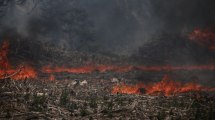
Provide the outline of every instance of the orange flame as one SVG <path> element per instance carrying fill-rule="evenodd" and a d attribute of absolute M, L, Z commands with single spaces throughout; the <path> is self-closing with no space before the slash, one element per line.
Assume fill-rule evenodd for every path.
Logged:
<path fill-rule="evenodd" d="M 145 71 L 178 71 L 183 70 L 187 71 L 198 70 L 207 70 L 214 71 L 215 69 L 215 65 L 203 65 L 193 66 L 195 65 L 191 66 L 172 66 L 169 65 L 165 66 L 136 66 L 137 71 L 138 70 Z"/>
<path fill-rule="evenodd" d="M 137 66 L 127 65 L 123 66 L 111 65 L 91 65 L 76 67 L 72 68 L 62 67 L 53 67 L 49 65 L 48 66 L 44 66 L 42 69 L 42 72 L 51 74 L 54 73 L 60 73 L 64 72 L 78 74 L 85 74 L 94 72 L 98 72 L 102 73 L 110 71 L 119 73 L 123 73 L 132 71 L 136 70 L 143 71 L 174 71 L 185 70 L 189 71 L 196 70 L 207 70 L 214 71 L 215 69 L 215 65 L 208 65 L 190 66 L 168 66 L 170 65 L 164 66 Z"/>
<path fill-rule="evenodd" d="M 37 73 L 34 69 L 34 68 L 28 65 L 27 65 L 23 67 L 19 67 L 15 69 L 11 68 L 11 65 L 10 64 L 7 55 L 8 57 L 9 47 L 9 43 L 8 41 L 4 41 L 1 48 L 0 49 L 0 78 L 4 78 L 8 76 L 8 75 L 12 75 L 11 78 L 15 80 L 19 80 L 29 78 L 35 78 L 37 77 Z"/>
<path fill-rule="evenodd" d="M 46 66 L 42 67 L 42 72 L 45 73 L 49 74 L 66 72 L 70 73 L 79 74 L 86 74 L 94 72 L 98 72 L 102 73 L 112 71 L 112 72 L 123 73 L 132 71 L 136 70 L 143 71 L 150 71 L 154 72 L 161 71 L 169 71 L 188 70 L 207 70 L 214 71 L 215 69 L 215 65 L 208 65 L 188 66 L 172 66 L 168 65 L 164 66 L 147 66 L 123 65 L 89 65 L 71 68 L 67 67 L 58 67 L 60 66 L 54 67 L 50 65 L 48 66 Z M 3 78 L 9 75 L 14 75 L 12 76 L 10 77 L 16 80 L 18 80 L 28 78 L 35 78 L 37 77 L 37 73 L 35 69 L 32 67 L 28 65 L 24 66 L 22 69 L 18 68 L 15 69 L 11 67 L 11 66 L 8 59 L 9 46 L 9 42 L 5 41 L 4 41 L 1 48 L 0 49 L 0 78 Z M 49 78 L 51 79 L 55 78 L 53 77 Z M 18 73 L 15 72 L 19 71 Z M 12 74 L 16 73 L 15 75 Z"/>
<path fill-rule="evenodd" d="M 189 35 L 189 39 L 193 41 L 202 46 L 208 47 L 208 49 L 215 51 L 215 30 L 209 29 L 205 29 L 203 30 L 198 28 L 196 29 Z"/>
<path fill-rule="evenodd" d="M 10 66 L 7 56 L 8 56 L 9 48 L 9 42 L 8 41 L 4 41 L 1 48 L 0 49 L 0 67 L 1 69 L 5 69 L 10 68 Z"/>
<path fill-rule="evenodd" d="M 165 75 L 161 81 L 157 83 L 149 84 L 145 85 L 143 84 L 131 85 L 127 85 L 123 83 L 124 84 L 118 85 L 113 87 L 112 92 L 113 94 L 117 93 L 130 94 L 143 94 L 140 90 L 141 88 L 145 89 L 146 93 L 144 94 L 154 95 L 152 94 L 162 93 L 166 96 L 174 95 L 176 94 L 188 92 L 193 91 L 215 91 L 215 88 L 204 87 L 196 83 L 188 83 L 182 84 L 181 82 L 177 82 L 170 79 L 169 76 Z"/>
<path fill-rule="evenodd" d="M 112 90 L 113 95 L 114 94 L 116 93 L 129 94 L 140 94 L 140 90 L 139 92 L 140 88 L 144 88 L 144 85 L 143 84 L 131 85 L 127 85 L 124 83 L 123 83 L 120 85 L 114 86 Z"/>
<path fill-rule="evenodd" d="M 50 82 L 51 81 L 54 81 L 55 79 L 55 77 L 52 73 L 49 77 Z"/>
<path fill-rule="evenodd" d="M 33 78 L 33 79 L 37 78 L 37 74 L 36 70 L 32 67 L 28 65 L 25 65 L 18 74 L 13 77 L 12 78 L 16 80 L 19 80 L 29 78 Z"/>
<path fill-rule="evenodd" d="M 125 72 L 131 71 L 132 70 L 132 66 L 122 66 L 106 65 L 90 65 L 78 67 L 73 68 L 59 67 L 52 67 L 49 65 L 50 66 L 46 66 L 42 68 L 42 72 L 47 73 L 58 73 L 65 72 L 77 74 L 83 74 L 95 72 L 99 72 L 103 73 L 108 71 L 112 71 L 120 73 Z"/>

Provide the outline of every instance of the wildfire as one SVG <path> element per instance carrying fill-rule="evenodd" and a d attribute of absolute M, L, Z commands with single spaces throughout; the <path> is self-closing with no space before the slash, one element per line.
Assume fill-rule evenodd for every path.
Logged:
<path fill-rule="evenodd" d="M 124 83 L 123 83 L 120 85 L 114 86 L 112 90 L 113 95 L 114 94 L 118 93 L 127 94 L 141 94 L 140 89 L 140 88 L 144 88 L 144 85 L 142 84 L 131 85 L 127 85 Z"/>
<path fill-rule="evenodd" d="M 121 73 L 126 72 L 133 70 L 133 67 L 131 66 L 122 66 L 106 65 L 90 65 L 78 67 L 71 68 L 61 67 L 52 67 L 49 65 L 50 66 L 46 66 L 42 68 L 42 72 L 47 73 L 59 73 L 64 72 L 78 74 L 83 74 L 95 72 L 99 72 L 102 73 L 110 71 Z"/>
<path fill-rule="evenodd" d="M 194 42 L 195 42 L 200 45 L 206 47 L 208 47 L 208 49 L 215 51 L 215 30 L 207 29 L 205 29 L 203 30 L 198 28 L 196 29 L 189 35 L 189 39 L 193 41 Z"/>
<path fill-rule="evenodd" d="M 11 67 L 8 61 L 8 58 L 7 58 L 9 50 L 9 42 L 8 41 L 4 41 L 1 48 L 0 49 L 0 68 L 3 69 L 10 68 Z"/>
<path fill-rule="evenodd" d="M 52 73 L 49 77 L 50 82 L 51 81 L 54 81 L 55 79 L 55 77 Z"/>
<path fill-rule="evenodd" d="M 158 94 L 156 93 L 161 93 L 165 95 L 166 96 L 174 95 L 176 94 L 188 92 L 193 91 L 215 91 L 215 88 L 211 88 L 202 86 L 196 83 L 194 83 L 192 82 L 183 84 L 183 83 L 172 80 L 170 78 L 168 75 L 165 75 L 161 81 L 156 83 L 151 83 L 146 85 L 141 83 L 142 84 L 132 85 L 127 85 L 123 83 L 120 85 L 114 86 L 112 90 L 113 95 L 114 94 L 116 93 L 131 94 L 143 94 L 141 91 L 141 89 L 143 89 L 145 90 L 145 94 L 154 95 Z"/>
<path fill-rule="evenodd" d="M 64 72 L 76 74 L 89 74 L 94 72 L 98 72 L 103 73 L 111 71 L 112 72 L 120 73 L 124 73 L 134 71 L 148 71 L 152 72 L 169 71 L 181 71 L 179 70 L 185 71 L 202 70 L 215 71 L 215 65 L 208 65 L 188 66 L 173 66 L 169 65 L 163 66 L 153 66 L 133 65 L 102 65 L 90 64 L 92 65 L 88 65 L 76 67 L 52 66 L 50 65 L 42 67 L 41 70 L 44 73 L 49 75 L 48 79 L 52 81 L 52 80 L 56 80 L 54 74 L 57 73 L 62 73 Z M 27 65 L 23 66 L 19 65 L 19 67 L 15 68 L 12 67 L 8 59 L 9 46 L 9 42 L 5 40 L 0 48 L 0 79 L 6 78 L 10 78 L 9 77 L 13 79 L 18 80 L 29 78 L 37 78 L 37 71 L 31 66 Z M 124 84 L 120 87 L 114 89 L 117 89 L 114 91 L 125 91 L 121 93 L 129 93 L 129 91 L 134 91 L 130 93 L 138 93 L 141 91 L 137 88 L 140 88 L 144 86 L 145 89 L 147 89 L 148 93 L 153 93 L 152 89 L 148 88 L 148 86 L 153 86 L 153 85 L 149 85 L 145 86 L 142 84 L 133 86 Z M 173 86 L 180 86 L 181 88 L 181 84 L 174 82 L 168 81 L 170 82 L 163 81 L 158 85 L 162 85 L 169 84 L 165 86 L 167 86 L 170 84 Z M 199 87 L 194 84 L 184 85 L 180 90 L 185 91 L 191 86 L 197 88 Z M 166 87 L 167 88 L 171 90 L 168 90 L 172 92 L 178 91 L 178 90 Z M 154 85 L 154 89 L 153 90 L 163 87 Z M 169 94 L 169 92 L 165 90 L 165 93 Z"/>
<path fill-rule="evenodd" d="M 34 68 L 28 65 L 22 66 L 21 66 L 17 68 L 16 69 L 12 68 L 10 64 L 7 55 L 8 57 L 9 47 L 9 43 L 8 41 L 4 41 L 1 48 L 0 49 L 0 78 L 5 78 L 9 77 L 15 80 L 19 80 L 29 78 L 35 78 L 37 77 L 37 73 L 34 69 Z"/>
<path fill-rule="evenodd" d="M 214 71 L 215 69 L 215 65 L 205 65 L 191 66 L 193 65 L 189 66 L 172 66 L 168 65 L 166 66 L 136 66 L 135 68 L 142 71 L 179 71 L 181 70 L 186 71 L 201 70 L 205 70 Z"/>
<path fill-rule="evenodd" d="M 208 65 L 190 66 L 137 66 L 127 65 L 123 66 L 111 65 L 91 65 L 76 67 L 72 68 L 66 67 L 53 67 L 49 65 L 50 66 L 45 66 L 42 68 L 42 72 L 50 74 L 55 73 L 60 73 L 64 72 L 76 74 L 85 74 L 89 73 L 98 72 L 102 73 L 110 71 L 119 73 L 123 73 L 137 70 L 140 71 L 175 71 L 186 70 L 184 71 L 201 70 L 205 70 L 214 71 L 215 69 L 215 65 Z"/>

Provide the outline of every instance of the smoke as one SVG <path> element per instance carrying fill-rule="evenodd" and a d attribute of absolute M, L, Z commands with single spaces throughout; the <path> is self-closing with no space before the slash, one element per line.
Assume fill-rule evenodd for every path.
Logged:
<path fill-rule="evenodd" d="M 28 34 L 27 28 L 28 22 L 29 24 L 29 19 L 30 19 L 35 16 L 37 16 L 37 11 L 36 9 L 33 11 L 34 8 L 36 3 L 35 3 L 31 0 L 25 2 L 25 4 L 22 4 L 15 0 L 8 1 L 6 0 L 2 0 L 4 1 L 4 5 L 2 6 L 0 6 L 2 8 L 2 12 L 5 13 L 2 15 L 0 20 L 1 32 L 4 32 L 7 30 L 5 29 L 12 29 L 18 33 L 25 36 Z M 1 34 L 2 37 L 2 33 Z"/>
<path fill-rule="evenodd" d="M 38 57 L 42 50 L 40 50 L 40 44 L 35 45 L 29 41 L 51 42 L 59 48 L 67 49 L 71 51 L 76 50 L 80 51 L 95 52 L 102 54 L 107 53 L 110 55 L 114 54 L 119 55 L 131 56 L 135 62 L 148 65 L 183 65 L 214 64 L 215 58 L 214 52 L 200 47 L 194 43 L 188 40 L 188 36 L 195 28 L 202 28 L 202 29 L 215 26 L 215 18 L 214 14 L 215 10 L 215 0 L 130 0 L 2 0 L 0 3 L 0 40 L 3 40 L 4 36 L 8 36 L 10 37 L 14 35 L 13 39 L 23 39 L 28 40 L 27 44 L 31 44 L 37 47 L 31 47 L 32 51 L 35 51 L 35 59 L 39 59 Z M 193 74 L 193 76 L 201 76 L 201 78 L 213 79 L 214 77 L 213 73 L 201 72 Z M 183 73 L 178 76 L 185 76 L 185 74 Z M 186 76 L 192 76 L 189 72 Z M 153 72 L 151 76 L 156 76 Z M 22 3 L 18 2 L 20 1 L 25 1 Z M 200 75 L 201 73 L 205 75 Z"/>
<path fill-rule="evenodd" d="M 87 10 L 90 16 L 93 20 L 95 25 L 96 33 L 97 37 L 105 48 L 118 54 L 124 54 L 135 53 L 138 48 L 148 42 L 155 38 L 159 34 L 163 33 L 187 35 L 190 31 L 196 27 L 207 27 L 213 25 L 215 20 L 214 13 L 214 8 L 215 2 L 212 0 L 184 0 L 176 1 L 168 0 L 164 1 L 160 0 L 113 0 L 81 0 L 81 6 L 84 6 Z"/>
<path fill-rule="evenodd" d="M 215 8 L 214 10 L 215 0 L 182 0 L 178 1 L 166 0 L 167 1 L 159 0 L 92 0 L 64 0 L 60 1 L 54 0 L 48 0 L 44 1 L 38 0 L 28 0 L 23 4 L 17 4 L 17 0 L 10 0 L 13 2 L 8 2 L 4 8 L 5 16 L 1 17 L 0 22 L 0 29 L 1 33 L 5 32 L 5 28 L 13 29 L 23 36 L 31 37 L 31 39 L 37 39 L 43 41 L 50 41 L 56 44 L 61 44 L 65 47 L 70 49 L 80 50 L 95 51 L 103 53 L 106 52 L 113 53 L 119 55 L 131 55 L 138 52 L 139 48 L 143 47 L 149 43 L 156 44 L 156 40 L 154 40 L 162 34 L 177 34 L 180 36 L 187 36 L 195 27 L 206 27 L 214 25 L 215 18 L 214 14 Z"/>

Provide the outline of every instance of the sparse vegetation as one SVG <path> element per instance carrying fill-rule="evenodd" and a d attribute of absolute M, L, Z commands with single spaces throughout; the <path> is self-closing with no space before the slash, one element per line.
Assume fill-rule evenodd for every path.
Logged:
<path fill-rule="evenodd" d="M 0 118 L 6 118 L 11 119 L 16 117 L 13 115 L 21 115 L 16 119 L 32 119 L 30 118 L 42 119 L 44 118 L 49 119 L 49 117 L 61 119 L 61 118 L 72 119 L 123 119 L 127 118 L 132 119 L 156 119 L 160 120 L 169 119 L 177 120 L 186 119 L 202 119 L 213 120 L 214 118 L 215 109 L 214 97 L 208 96 L 203 93 L 199 93 L 198 95 L 192 94 L 187 94 L 171 96 L 167 97 L 159 96 L 131 95 L 121 94 L 115 94 L 105 93 L 105 92 L 102 86 L 97 85 L 97 89 L 101 90 L 95 95 L 90 94 L 95 92 L 90 89 L 91 85 L 100 84 L 92 80 L 85 87 L 77 85 L 76 84 L 76 88 L 68 87 L 69 82 L 67 81 L 50 82 L 50 83 L 44 85 L 42 81 L 33 81 L 27 80 L 30 84 L 26 86 L 23 81 L 19 81 L 11 82 L 0 81 L 0 85 L 10 84 L 10 89 L 8 89 L 5 87 L 0 87 L 1 91 L 8 91 L 0 93 L 1 97 L 5 101 L 0 103 L 1 108 L 0 113 Z M 17 90 L 16 87 L 29 88 L 28 93 L 27 95 L 25 89 L 17 89 L 21 91 L 16 92 L 17 95 L 12 95 L 13 92 L 8 90 Z M 78 95 L 71 95 L 74 93 L 68 92 L 72 90 Z"/>
<path fill-rule="evenodd" d="M 44 110 L 45 110 L 46 102 L 47 99 L 45 95 L 40 96 L 34 95 L 33 98 L 32 106 L 32 110 L 40 112 Z"/>
<path fill-rule="evenodd" d="M 96 99 L 92 98 L 90 100 L 89 106 L 92 108 L 97 108 L 97 103 Z"/>
<path fill-rule="evenodd" d="M 66 106 L 64 105 L 68 104 L 69 98 L 69 94 L 67 90 L 65 89 L 64 89 L 61 94 L 60 99 L 60 105 L 62 106 Z"/>

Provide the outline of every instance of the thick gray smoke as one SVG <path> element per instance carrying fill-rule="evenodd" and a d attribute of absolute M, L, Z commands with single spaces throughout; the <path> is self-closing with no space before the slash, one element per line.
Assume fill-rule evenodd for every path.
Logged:
<path fill-rule="evenodd" d="M 18 2 L 20 1 L 16 0 L 2 0 L 2 2 L 0 2 L 0 6 L 1 16 L 0 23 L 1 29 L 1 35 L 2 37 L 2 32 L 9 28 L 13 29 L 18 32 L 18 33 L 23 35 L 27 35 L 27 29 L 26 29 L 30 19 L 35 16 L 37 16 L 36 13 L 38 12 L 34 11 L 33 11 L 36 6 L 34 6 L 38 3 L 34 3 L 33 0 L 26 1 L 24 4 Z"/>
<path fill-rule="evenodd" d="M 175 1 L 171 0 L 116 0 L 81 0 L 81 5 L 85 7 L 93 20 L 95 25 L 97 38 L 103 42 L 106 49 L 113 50 L 117 53 L 126 54 L 134 52 L 138 49 L 139 46 L 143 46 L 145 43 L 150 41 L 154 38 L 158 36 L 162 33 L 177 34 L 187 35 L 190 30 L 192 30 L 196 27 L 209 27 L 215 24 L 215 18 L 214 14 L 215 10 L 214 5 L 215 5 L 215 1 L 211 0 L 179 0 Z"/>
<path fill-rule="evenodd" d="M 63 47 L 71 49 L 93 51 L 104 52 L 108 52 L 120 55 L 130 55 L 137 52 L 141 46 L 141 48 L 164 33 L 170 35 L 175 34 L 185 36 L 192 30 L 197 27 L 210 27 L 214 25 L 215 20 L 214 11 L 215 0 L 180 0 L 176 1 L 170 0 L 95 0 L 18 0 L 2 0 L 0 8 L 1 14 L 0 24 L 1 28 L 0 29 L 1 33 L 5 32 L 6 28 L 14 29 L 19 34 L 43 41 L 53 41 L 58 44 L 62 44 Z"/>
<path fill-rule="evenodd" d="M 81 8 L 75 6 L 75 0 L 64 0 L 58 1 L 48 0 L 44 1 L 40 0 L 4 0 L 0 5 L 2 14 L 1 15 L 1 24 L 0 22 L 1 27 L 0 32 L 1 30 L 1 38 L 4 38 L 4 36 L 11 36 L 11 34 L 15 34 L 23 37 L 26 39 L 43 41 L 55 44 L 55 45 L 64 49 L 77 50 L 93 51 L 96 47 L 93 40 L 92 28 L 93 28 L 91 23 L 88 19 L 87 13 Z"/>
<path fill-rule="evenodd" d="M 26 56 L 31 56 L 30 61 L 40 59 L 38 56 L 42 53 L 45 54 L 41 48 L 40 42 L 51 43 L 55 45 L 59 48 L 67 49 L 71 51 L 76 50 L 101 53 L 101 54 L 114 55 L 112 54 L 131 56 L 129 60 L 146 65 L 171 65 L 175 66 L 186 65 L 214 64 L 215 60 L 215 56 L 214 51 L 210 51 L 195 44 L 187 40 L 187 35 L 197 27 L 203 28 L 212 27 L 215 25 L 215 0 L 0 0 L 0 40 L 7 38 L 17 40 L 29 40 L 24 44 L 30 44 L 35 47 L 30 47 L 32 50 L 27 47 L 22 51 L 36 51 L 32 56 L 32 52 Z M 174 76 L 180 76 L 184 79 L 189 77 L 196 76 L 205 83 L 214 83 L 214 71 L 184 72 L 183 71 Z M 156 77 L 155 73 L 149 73 L 147 72 L 142 75 L 148 80 L 147 76 L 152 75 L 148 78 Z M 34 42 L 41 41 L 36 45 Z M 161 77 L 164 73 L 159 73 Z"/>

